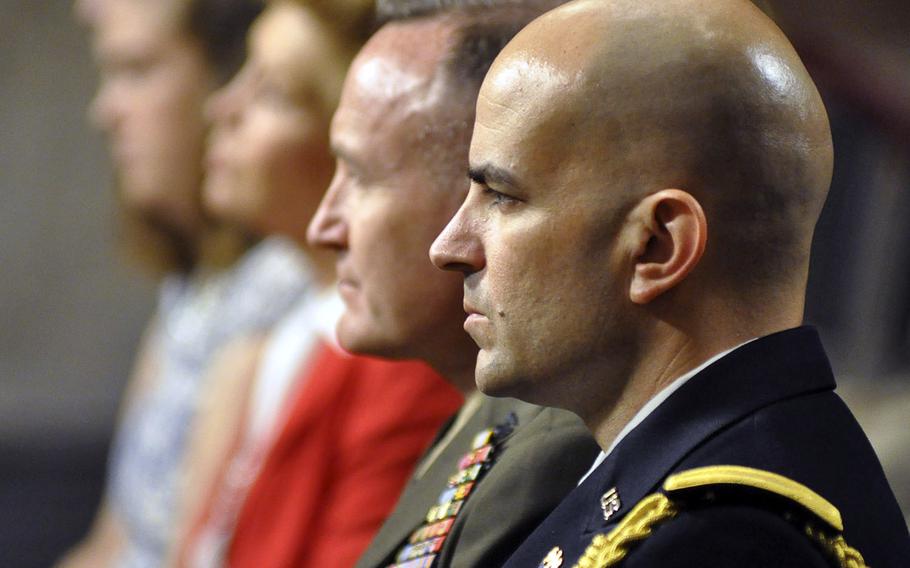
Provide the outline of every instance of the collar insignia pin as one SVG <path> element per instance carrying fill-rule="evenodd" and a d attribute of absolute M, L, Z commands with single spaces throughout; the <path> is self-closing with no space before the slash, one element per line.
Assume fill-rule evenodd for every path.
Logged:
<path fill-rule="evenodd" d="M 621 508 L 621 503 L 618 492 L 614 486 L 602 496 L 600 502 L 601 508 L 603 512 L 604 520 L 607 521 Z"/>
<path fill-rule="evenodd" d="M 560 547 L 556 546 L 549 551 L 549 552 L 539 565 L 538 568 L 560 568 L 563 563 L 563 552 Z"/>

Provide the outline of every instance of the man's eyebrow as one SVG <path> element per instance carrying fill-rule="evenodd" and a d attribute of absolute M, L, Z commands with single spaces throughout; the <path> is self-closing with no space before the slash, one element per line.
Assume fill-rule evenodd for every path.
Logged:
<path fill-rule="evenodd" d="M 515 188 L 519 187 L 520 185 L 512 174 L 505 169 L 489 164 L 484 164 L 477 167 L 469 167 L 468 176 L 474 183 L 481 185 L 489 186 L 490 184 Z"/>

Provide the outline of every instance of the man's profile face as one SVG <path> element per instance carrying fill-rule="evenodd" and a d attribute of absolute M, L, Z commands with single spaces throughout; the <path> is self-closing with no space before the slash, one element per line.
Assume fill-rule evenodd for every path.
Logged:
<path fill-rule="evenodd" d="M 478 99 L 476 120 L 470 151 L 471 184 L 468 196 L 458 213 L 433 246 L 431 255 L 438 267 L 464 271 L 464 302 L 468 315 L 465 328 L 480 348 L 476 366 L 476 380 L 481 391 L 498 396 L 514 396 L 533 402 L 560 405 L 561 401 L 542 395 L 537 386 L 583 372 L 610 339 L 620 287 L 613 273 L 611 254 L 611 203 L 604 197 L 606 180 L 598 180 L 590 161 L 572 153 L 573 121 L 557 93 L 572 86 L 549 67 L 515 59 L 496 62 L 485 80 Z"/>
<path fill-rule="evenodd" d="M 93 19 L 95 56 L 100 68 L 101 82 L 90 112 L 96 125 L 107 134 L 120 190 L 126 206 L 161 219 L 185 229 L 194 226 L 198 214 L 198 192 L 201 179 L 205 129 L 202 111 L 203 102 L 214 86 L 213 73 L 200 48 L 189 35 L 178 29 L 173 1 L 138 2 L 117 0 L 107 2 L 102 11 Z"/>
<path fill-rule="evenodd" d="M 432 362 L 448 352 L 470 360 L 476 350 L 462 328 L 461 278 L 436 270 L 427 256 L 431 242 L 458 208 L 467 187 L 465 176 L 469 116 L 462 116 L 456 132 L 439 126 L 452 123 L 454 113 L 469 114 L 470 108 L 453 109 L 436 90 L 434 75 L 447 40 L 439 25 L 426 22 L 387 25 L 373 37 L 351 66 L 332 125 L 331 144 L 337 159 L 336 175 L 308 231 L 310 243 L 336 250 L 340 294 L 346 307 L 337 329 L 340 345 L 352 351 L 391 357 L 421 358 Z"/>

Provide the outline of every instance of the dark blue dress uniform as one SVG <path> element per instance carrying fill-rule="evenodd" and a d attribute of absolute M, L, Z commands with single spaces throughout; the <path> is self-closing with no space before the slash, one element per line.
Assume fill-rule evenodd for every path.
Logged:
<path fill-rule="evenodd" d="M 872 447 L 845 404 L 834 392 L 834 377 L 815 329 L 804 327 L 769 335 L 742 346 L 696 374 L 623 439 L 602 464 L 554 510 L 505 563 L 510 568 L 575 566 L 587 550 L 582 566 L 733 566 L 737 568 L 765 566 L 850 566 L 846 559 L 833 559 L 835 539 L 842 537 L 840 550 L 857 551 L 871 568 L 910 568 L 910 534 Z M 687 497 L 665 487 L 672 475 L 709 466 L 745 467 L 786 480 L 829 503 L 842 521 L 842 527 L 831 526 L 833 513 L 827 519 L 788 496 L 738 483 L 706 482 L 689 490 Z M 619 528 L 637 505 L 661 495 L 668 497 L 675 514 L 655 521 L 627 544 L 625 556 L 615 564 L 593 562 L 598 543 Z"/>

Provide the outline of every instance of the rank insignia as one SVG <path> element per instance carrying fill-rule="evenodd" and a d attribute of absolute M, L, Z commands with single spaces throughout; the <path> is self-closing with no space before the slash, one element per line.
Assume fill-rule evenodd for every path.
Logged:
<path fill-rule="evenodd" d="M 552 549 L 548 553 L 538 566 L 538 568 L 558 568 L 562 567 L 564 554 L 560 547 L 557 546 Z"/>
<path fill-rule="evenodd" d="M 600 504 L 605 521 L 608 521 L 621 507 L 621 502 L 616 488 L 614 486 L 601 497 Z"/>

